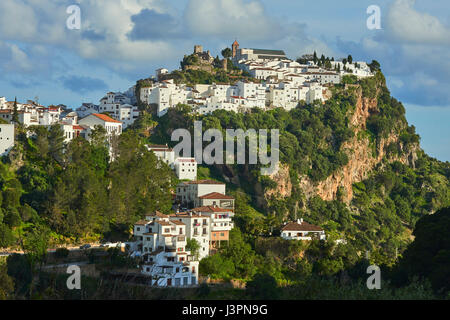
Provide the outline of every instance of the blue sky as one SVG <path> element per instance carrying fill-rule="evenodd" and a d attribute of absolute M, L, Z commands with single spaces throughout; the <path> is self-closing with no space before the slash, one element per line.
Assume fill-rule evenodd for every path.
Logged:
<path fill-rule="evenodd" d="M 337 1 L 317 0 L 313 1 L 291 0 L 1 0 L 0 5 L 0 95 L 12 100 L 16 96 L 22 101 L 39 97 L 39 102 L 47 105 L 62 103 L 75 108 L 85 102 L 97 102 L 107 90 L 124 91 L 140 79 L 153 75 L 155 69 L 164 66 L 170 69 L 178 68 L 183 54 L 191 52 L 194 44 L 201 44 L 215 55 L 237 38 L 242 47 L 284 49 L 291 58 L 313 51 L 337 58 L 352 54 L 354 59 L 370 61 L 374 58 L 380 62 L 392 94 L 406 105 L 408 122 L 415 125 L 422 138 L 422 146 L 428 154 L 445 161 L 450 161 L 450 20 L 450 2 L 443 0 L 428 1 L 422 0 L 345 0 Z M 67 7 L 77 3 L 81 10 L 81 30 L 70 30 L 66 27 Z M 381 30 L 369 30 L 366 26 L 367 15 L 366 10 L 369 5 L 378 5 L 381 9 Z"/>

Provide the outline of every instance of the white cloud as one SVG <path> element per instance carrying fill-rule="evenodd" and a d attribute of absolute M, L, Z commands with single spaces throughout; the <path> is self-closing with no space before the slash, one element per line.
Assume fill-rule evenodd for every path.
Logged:
<path fill-rule="evenodd" d="M 441 45 L 450 45 L 450 29 L 443 25 L 438 18 L 426 13 L 420 13 L 414 9 L 415 0 L 396 0 L 389 9 L 387 20 L 390 34 L 394 39 L 406 42 L 417 43 L 421 44 L 426 43 Z"/>
<path fill-rule="evenodd" d="M 163 10 L 159 0 L 78 0 L 81 10 L 81 30 L 70 30 L 66 28 L 66 20 L 69 16 L 66 12 L 67 6 L 73 4 L 73 1 L 38 0 L 30 0 L 26 2 L 22 0 L 8 1 L 0 1 L 0 40 L 9 41 L 21 41 L 25 43 L 43 46 L 48 45 L 53 45 L 76 53 L 83 58 L 100 61 L 107 64 L 114 69 L 122 69 L 126 70 L 135 69 L 143 63 L 173 56 L 173 45 L 164 41 L 131 41 L 127 35 L 133 27 L 131 17 L 146 8 L 151 8 L 159 11 Z M 98 35 L 98 39 L 91 39 L 83 35 L 86 30 Z M 21 20 L 25 23 L 16 23 Z"/>
<path fill-rule="evenodd" d="M 227 36 L 230 38 L 237 38 L 245 40 L 263 40 L 276 38 L 281 32 L 281 26 L 270 17 L 266 13 L 263 6 L 259 1 L 229 0 L 190 0 L 186 8 L 184 15 L 186 24 L 192 33 L 204 36 Z"/>

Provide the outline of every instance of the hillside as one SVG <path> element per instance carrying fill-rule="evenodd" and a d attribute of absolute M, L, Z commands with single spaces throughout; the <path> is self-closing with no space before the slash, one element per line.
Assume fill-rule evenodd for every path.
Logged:
<path fill-rule="evenodd" d="M 414 126 L 408 126 L 403 105 L 390 95 L 383 75 L 380 70 L 375 77 L 357 81 L 356 77 L 346 76 L 342 84 L 331 87 L 332 97 L 323 104 L 310 105 L 302 104 L 289 112 L 282 109 L 263 111 L 255 109 L 250 113 L 240 114 L 220 110 L 206 116 L 191 116 L 188 106 L 180 106 L 159 119 L 153 119 L 159 123 L 153 130 L 149 141 L 174 145 L 168 138 L 174 129 L 182 127 L 193 129 L 193 120 L 203 120 L 203 129 L 216 128 L 223 130 L 227 128 L 280 128 L 280 154 L 282 165 L 278 173 L 269 178 L 259 174 L 258 165 L 226 165 L 204 166 L 204 178 L 214 178 L 226 182 L 238 199 L 237 218 L 238 224 L 245 234 L 255 236 L 268 232 L 271 228 L 277 230 L 284 221 L 301 217 L 322 226 L 335 237 L 347 239 L 360 255 L 367 250 L 380 253 L 382 262 L 392 264 L 410 241 L 410 235 L 416 221 L 420 218 L 450 204 L 449 163 L 443 163 L 429 157 L 421 149 Z M 239 202 L 244 209 L 239 213 Z"/>
<path fill-rule="evenodd" d="M 193 121 L 203 120 L 203 129 L 279 129 L 281 170 L 271 177 L 260 175 L 260 165 L 203 165 L 198 168 L 198 179 L 215 179 L 227 183 L 227 192 L 235 198 L 235 227 L 230 233 L 230 242 L 215 254 L 200 261 L 200 274 L 214 279 L 248 284 L 249 291 L 257 296 L 261 283 L 285 287 L 283 297 L 324 298 L 335 297 L 343 290 L 348 297 L 361 297 L 359 283 L 348 281 L 364 279 L 367 263 L 375 263 L 389 270 L 395 266 L 414 237 L 412 233 L 417 220 L 450 205 L 450 165 L 427 156 L 421 148 L 415 128 L 406 122 L 404 106 L 389 93 L 382 71 L 378 71 L 376 76 L 359 80 L 352 76 L 344 76 L 343 83 L 329 86 L 331 97 L 324 103 L 301 103 L 290 111 L 280 108 L 265 110 L 255 108 L 246 113 L 218 110 L 208 115 L 193 114 L 189 105 L 179 105 L 161 117 L 157 117 L 152 106 L 141 105 L 142 113 L 135 123 L 111 141 L 114 159 L 109 155 L 104 129 L 93 129 L 91 142 L 79 136 L 66 145 L 60 126 L 26 128 L 18 125 L 15 149 L 0 163 L 0 247 L 23 250 L 31 258 L 20 262 L 34 270 L 45 261 L 48 247 L 95 241 L 126 241 L 132 237 L 132 225 L 145 214 L 157 210 L 166 213 L 172 212 L 173 191 L 178 182 L 174 172 L 144 146 L 149 143 L 176 145 L 170 139 L 172 131 L 184 127 L 193 132 Z M 299 218 L 322 227 L 327 232 L 327 241 L 295 242 L 281 240 L 278 236 L 284 223 Z M 410 280 L 402 296 L 430 296 L 429 288 Z M 242 293 L 225 290 L 219 298 L 241 297 Z M 390 287 L 383 294 L 395 296 Z M 47 282 L 35 291 L 51 287 Z"/>

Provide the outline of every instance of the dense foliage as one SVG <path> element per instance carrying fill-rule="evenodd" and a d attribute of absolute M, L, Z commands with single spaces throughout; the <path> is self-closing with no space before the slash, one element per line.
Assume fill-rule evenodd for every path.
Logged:
<path fill-rule="evenodd" d="M 1 208 L 0 215 L 0 247 L 27 247 L 27 239 L 31 239 L 42 228 L 50 228 L 51 232 L 45 231 L 51 244 L 84 240 L 96 240 L 113 231 L 129 232 L 130 226 L 147 212 L 157 210 L 167 212 L 172 208 L 170 191 L 177 179 L 168 166 L 158 161 L 155 156 L 144 147 L 142 139 L 132 131 L 126 132 L 117 138 L 110 153 L 105 143 L 105 132 L 100 127 L 93 131 L 91 143 L 78 137 L 65 146 L 63 135 L 58 126 L 53 126 L 48 130 L 42 127 L 31 128 L 31 136 L 27 137 L 25 132 L 19 133 L 19 140 L 15 152 L 11 154 L 11 159 L 4 159 L 5 163 L 0 163 Z M 111 156 L 115 157 L 113 161 L 109 161 Z"/>
<path fill-rule="evenodd" d="M 444 283 L 444 291 L 449 289 L 445 282 L 448 245 L 445 241 L 428 242 L 433 235 L 444 232 L 446 219 L 443 213 L 436 214 L 438 222 L 427 220 L 428 215 L 450 205 L 450 166 L 427 156 L 418 147 L 419 138 L 413 126 L 407 125 L 402 104 L 391 96 L 380 71 L 375 77 L 359 80 L 351 76 L 345 78 L 342 84 L 331 87 L 332 97 L 325 103 L 301 104 L 290 111 L 279 108 L 267 111 L 254 109 L 247 113 L 236 113 L 220 110 L 205 116 L 193 114 L 190 106 L 181 104 L 159 119 L 146 109 L 137 121 L 119 137 L 113 137 L 110 150 L 105 143 L 105 132 L 100 128 L 94 129 L 91 142 L 78 137 L 66 145 L 59 126 L 29 128 L 29 135 L 22 127 L 18 127 L 16 147 L 0 165 L 0 247 L 16 247 L 25 251 L 25 256 L 16 255 L 9 257 L 7 268 L 0 265 L 0 298 L 10 298 L 13 282 L 16 294 L 23 295 L 38 291 L 44 298 L 73 297 L 61 288 L 57 278 L 43 274 L 38 287 L 33 287 L 32 274 L 46 259 L 47 247 L 57 243 L 131 237 L 131 225 L 146 213 L 156 210 L 167 212 L 171 211 L 172 192 L 177 180 L 171 169 L 145 148 L 144 143 L 177 144 L 169 140 L 174 129 L 187 128 L 193 133 L 194 120 L 203 120 L 203 130 L 218 128 L 225 134 L 225 129 L 280 129 L 280 161 L 287 167 L 292 189 L 290 196 L 264 195 L 278 185 L 272 179 L 260 174 L 260 165 L 201 165 L 198 170 L 198 179 L 214 179 L 227 182 L 227 193 L 235 197 L 235 227 L 230 233 L 230 242 L 222 245 L 216 254 L 200 260 L 200 273 L 214 280 L 237 280 L 248 284 L 246 293 L 234 290 L 218 291 L 203 287 L 189 297 L 214 298 L 348 298 L 427 298 L 442 297 L 446 293 L 435 283 Z M 383 159 L 365 180 L 353 185 L 353 199 L 349 204 L 342 200 L 343 189 L 339 191 L 335 200 L 326 202 L 317 196 L 306 197 L 299 183 L 301 177 L 317 183 L 337 172 L 348 163 L 349 154 L 342 146 L 352 139 L 369 139 L 373 157 L 380 153 L 380 142 L 388 137 L 398 137 L 386 147 Z M 286 241 L 277 237 L 284 221 L 300 218 L 324 228 L 327 234 L 327 241 Z M 376 103 L 376 110 L 370 113 L 366 128 L 356 136 L 351 120 L 359 96 Z M 381 291 L 371 292 L 365 287 L 366 267 L 375 262 L 388 276 Z M 188 83 L 210 83 L 219 81 L 220 73 L 212 74 L 196 69 L 171 74 Z M 91 279 L 85 293 L 93 297 L 109 297 L 113 288 L 106 283 Z M 119 290 L 113 295 L 119 297 L 170 297 L 174 294 L 166 291 L 125 293 Z M 115 253 L 109 256 L 109 264 L 123 266 L 130 262 Z M 406 268 L 427 249 L 429 258 L 415 268 Z M 403 155 L 412 153 L 416 156 L 402 163 Z M 189 240 L 189 246 L 194 252 L 199 244 Z M 415 275 L 427 279 L 423 283 L 413 279 Z M 372 71 L 379 71 L 376 61 L 371 64 Z M 150 80 L 142 80 L 138 86 L 148 85 Z M 396 286 L 402 285 L 400 290 L 388 282 L 392 278 Z M 414 226 L 416 241 L 411 245 Z M 100 291 L 89 291 L 91 287 Z"/>

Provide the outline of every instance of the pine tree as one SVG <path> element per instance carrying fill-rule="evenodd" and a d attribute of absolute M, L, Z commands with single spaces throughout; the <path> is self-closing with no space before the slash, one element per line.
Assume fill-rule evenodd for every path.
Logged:
<path fill-rule="evenodd" d="M 17 97 L 15 97 L 14 106 L 13 104 L 13 109 L 12 122 L 14 123 L 18 123 L 19 121 L 18 112 L 17 101 Z"/>
<path fill-rule="evenodd" d="M 350 56 L 349 54 L 347 59 L 350 64 L 352 64 L 353 60 L 353 59 L 351 55 Z"/>

